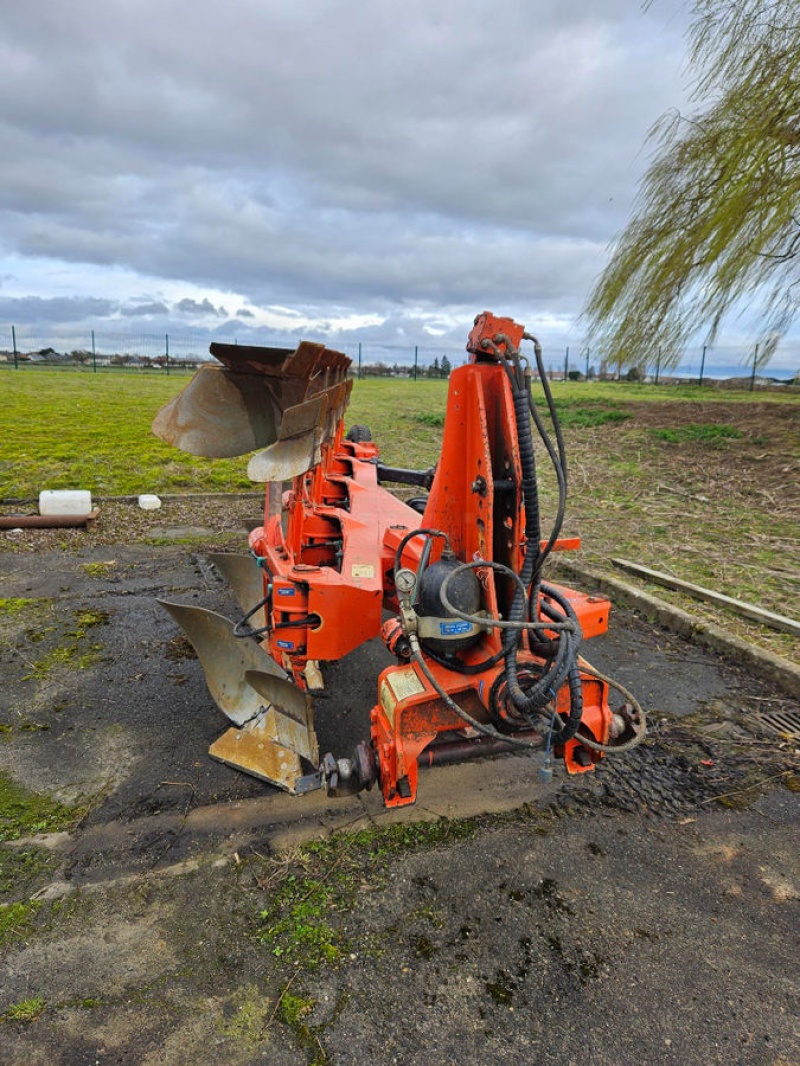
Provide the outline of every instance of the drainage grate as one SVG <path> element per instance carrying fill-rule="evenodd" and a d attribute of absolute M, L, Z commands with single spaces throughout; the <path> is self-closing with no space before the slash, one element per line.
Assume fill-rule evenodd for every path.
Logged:
<path fill-rule="evenodd" d="M 788 736 L 792 739 L 800 740 L 800 710 L 776 710 L 759 712 L 758 716 L 761 723 L 769 729 L 784 736 Z"/>

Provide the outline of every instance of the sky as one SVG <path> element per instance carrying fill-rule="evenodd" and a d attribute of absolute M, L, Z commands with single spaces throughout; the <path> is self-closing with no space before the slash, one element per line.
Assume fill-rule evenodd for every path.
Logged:
<path fill-rule="evenodd" d="M 47 336 L 97 329 L 154 333 L 190 331 L 252 343 L 293 342 L 301 336 L 347 347 L 362 341 L 462 349 L 475 314 L 486 309 L 517 318 L 554 350 L 581 343 L 586 329 L 580 315 L 616 234 L 625 226 L 647 160 L 646 133 L 665 110 L 686 107 L 685 35 L 690 9 L 680 0 L 526 0 L 34 0 L 0 0 L 0 348 L 11 325 Z"/>

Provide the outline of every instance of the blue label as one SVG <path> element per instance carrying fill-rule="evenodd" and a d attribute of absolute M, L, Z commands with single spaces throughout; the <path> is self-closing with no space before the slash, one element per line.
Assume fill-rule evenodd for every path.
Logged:
<path fill-rule="evenodd" d="M 440 622 L 440 635 L 453 635 L 471 632 L 472 628 L 472 623 L 464 620 L 449 622 Z"/>
<path fill-rule="evenodd" d="M 289 650 L 294 650 L 295 646 L 294 642 L 282 640 L 276 641 L 278 647 L 282 649 Z"/>
<path fill-rule="evenodd" d="M 279 596 L 295 596 L 295 588 L 280 588 L 276 590 Z"/>

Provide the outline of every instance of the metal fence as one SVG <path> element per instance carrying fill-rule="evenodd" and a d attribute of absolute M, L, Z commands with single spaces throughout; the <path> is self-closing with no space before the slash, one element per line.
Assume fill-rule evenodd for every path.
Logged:
<path fill-rule="evenodd" d="M 151 369 L 167 373 L 193 370 L 207 359 L 210 341 L 255 343 L 287 348 L 294 342 L 265 335 L 238 337 L 232 332 L 211 335 L 205 331 L 154 334 L 128 331 L 90 330 L 83 333 L 49 333 L 30 327 L 0 327 L 0 368 L 51 366 L 94 371 Z M 659 359 L 632 367 L 617 366 L 613 359 L 601 358 L 583 346 L 545 346 L 544 361 L 550 377 L 555 380 L 609 380 L 620 379 L 668 384 L 682 381 L 700 383 L 726 379 L 800 383 L 800 342 L 784 342 L 766 366 L 758 364 L 758 346 L 700 347 L 682 353 L 677 365 L 668 369 L 662 365 L 673 360 Z M 462 364 L 467 358 L 464 348 L 450 348 L 432 345 L 387 345 L 374 340 L 339 346 L 352 358 L 354 374 L 360 377 L 447 378 L 451 369 Z"/>

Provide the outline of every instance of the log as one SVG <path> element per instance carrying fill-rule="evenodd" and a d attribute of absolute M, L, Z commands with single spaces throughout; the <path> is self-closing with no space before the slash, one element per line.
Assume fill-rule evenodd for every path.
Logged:
<path fill-rule="evenodd" d="M 620 569 L 666 588 L 682 592 L 696 599 L 719 604 L 732 610 L 739 615 L 781 631 L 800 636 L 800 622 L 714 591 L 651 569 L 624 559 L 612 558 L 611 562 Z"/>

